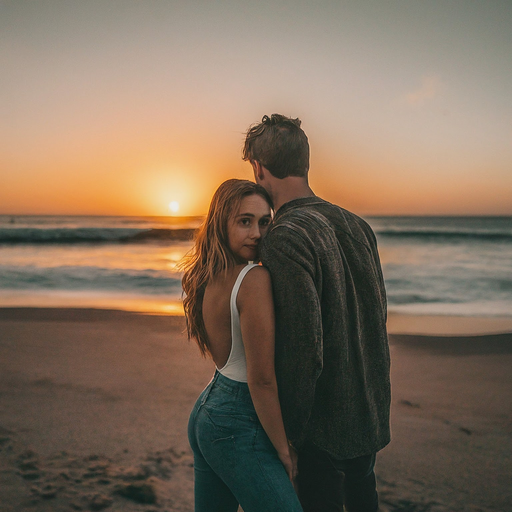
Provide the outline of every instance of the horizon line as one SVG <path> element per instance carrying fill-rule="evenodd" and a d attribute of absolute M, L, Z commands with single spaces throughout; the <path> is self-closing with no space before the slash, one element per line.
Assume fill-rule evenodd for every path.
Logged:
<path fill-rule="evenodd" d="M 9 217 L 72 217 L 117 217 L 158 218 L 182 218 L 190 218 L 205 217 L 207 213 L 192 215 L 160 215 L 114 214 L 60 213 L 4 213 L 0 212 L 0 216 Z M 357 213 L 356 215 L 363 217 L 427 217 L 431 218 L 440 217 L 468 218 L 485 217 L 493 218 L 506 217 L 512 217 L 512 213 L 504 214 L 483 213 L 478 214 L 474 213 L 462 213 L 458 214 L 450 213 L 436 213 L 416 214 L 412 213 L 392 214 L 377 214 Z"/>

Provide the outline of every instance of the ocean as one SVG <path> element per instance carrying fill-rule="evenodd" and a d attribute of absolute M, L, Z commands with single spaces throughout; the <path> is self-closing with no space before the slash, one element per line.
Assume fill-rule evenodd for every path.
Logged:
<path fill-rule="evenodd" d="M 202 217 L 30 216 L 0 215 L 0 307 L 21 306 L 54 307 L 97 307 L 170 314 L 181 314 L 181 275 L 176 266 L 191 247 L 194 230 L 200 225 Z M 386 284 L 389 312 L 420 315 L 512 316 L 512 217 L 369 217 L 365 218 L 376 232 Z"/>

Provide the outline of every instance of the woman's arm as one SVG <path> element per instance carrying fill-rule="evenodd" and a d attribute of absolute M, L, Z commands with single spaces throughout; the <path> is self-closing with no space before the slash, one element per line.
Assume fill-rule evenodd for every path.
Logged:
<path fill-rule="evenodd" d="M 248 272 L 243 281 L 238 294 L 237 303 L 239 311 L 242 336 L 246 355 L 248 384 L 253 403 L 259 419 L 265 431 L 276 450 L 292 482 L 296 475 L 296 463 L 291 454 L 283 423 L 274 366 L 274 308 L 271 283 L 269 272 L 264 267 L 256 267 Z"/>

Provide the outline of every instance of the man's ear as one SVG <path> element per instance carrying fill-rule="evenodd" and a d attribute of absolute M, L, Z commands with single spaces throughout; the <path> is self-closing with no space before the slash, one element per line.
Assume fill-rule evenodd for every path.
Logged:
<path fill-rule="evenodd" d="M 255 160 L 251 160 L 250 162 L 252 166 L 254 174 L 255 179 L 256 181 L 260 180 L 260 181 L 264 179 L 264 175 L 261 163 Z"/>

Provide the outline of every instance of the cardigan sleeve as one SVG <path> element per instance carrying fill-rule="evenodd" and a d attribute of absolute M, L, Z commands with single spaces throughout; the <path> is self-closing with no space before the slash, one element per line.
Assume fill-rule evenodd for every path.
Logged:
<path fill-rule="evenodd" d="M 271 230 L 263 241 L 261 249 L 262 263 L 269 270 L 272 280 L 276 317 L 276 374 L 284 423 L 289 440 L 298 448 L 304 441 L 315 398 L 316 382 L 322 371 L 323 363 L 322 323 L 319 294 L 321 285 L 320 267 L 315 260 L 315 253 L 308 245 L 307 238 L 287 226 Z"/>

